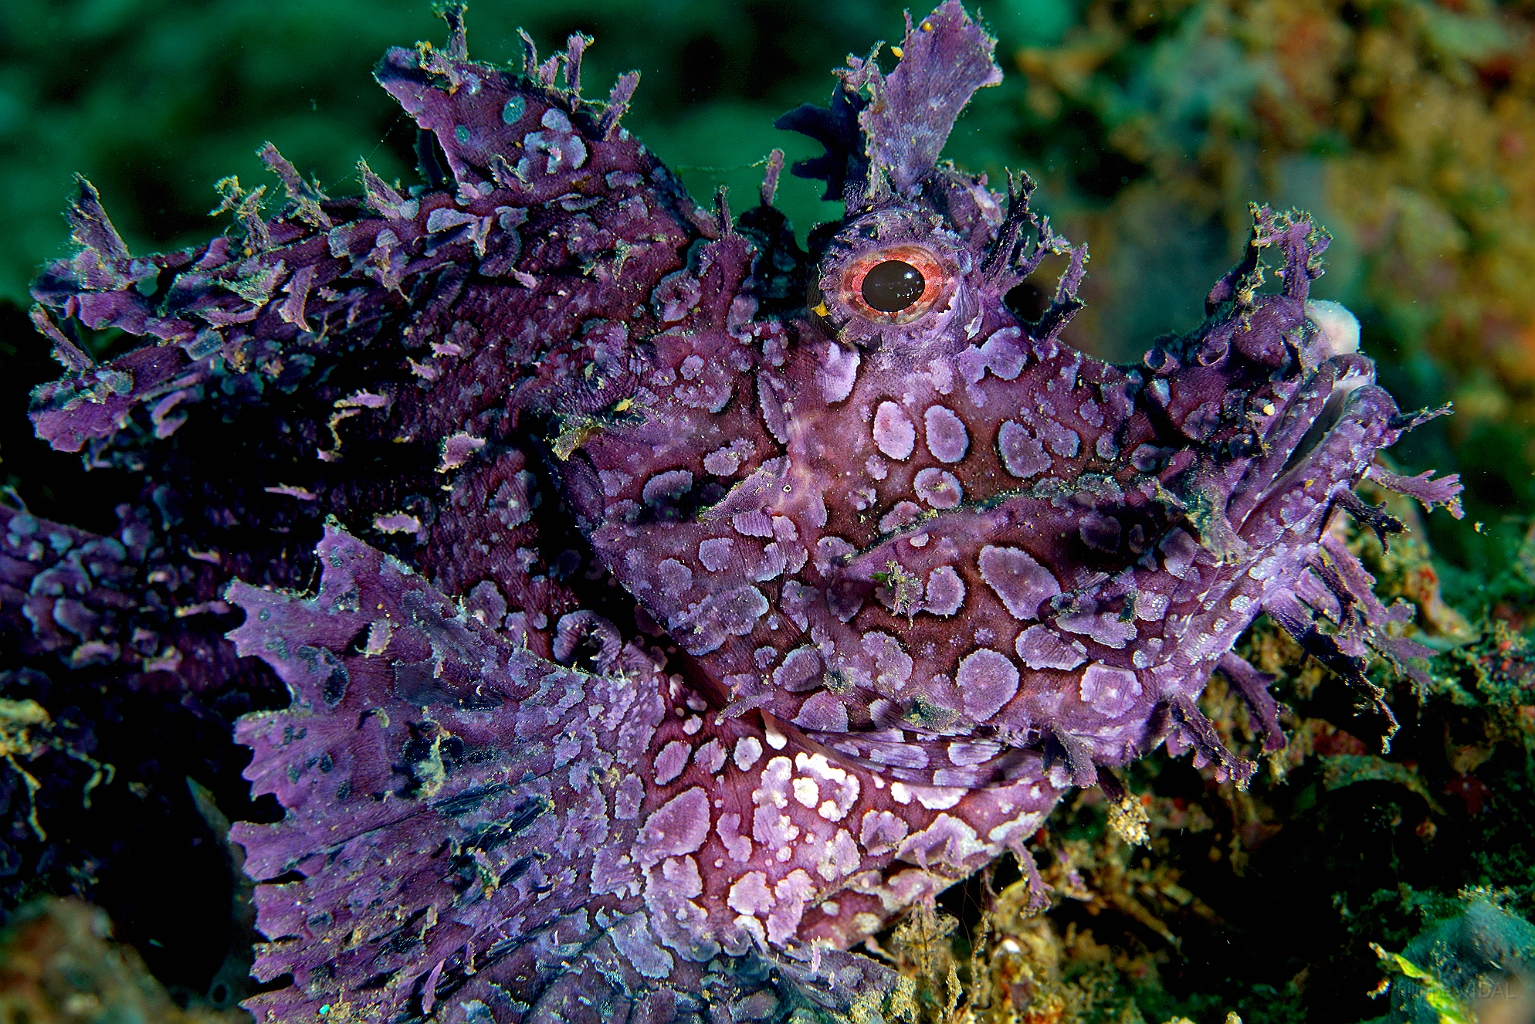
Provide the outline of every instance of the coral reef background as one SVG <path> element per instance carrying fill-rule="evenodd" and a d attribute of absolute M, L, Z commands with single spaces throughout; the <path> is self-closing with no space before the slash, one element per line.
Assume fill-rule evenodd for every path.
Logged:
<path fill-rule="evenodd" d="M 1432 1019 L 1431 1000 L 1496 1019 L 1531 982 L 1477 960 L 1487 943 L 1450 932 L 1498 933 L 1505 968 L 1535 957 L 1516 917 L 1535 911 L 1535 650 L 1535 534 L 1535 3 L 1467 0 L 1013 0 L 982 8 L 1009 76 L 963 117 L 946 154 L 974 170 L 1027 169 L 1059 231 L 1091 246 L 1086 308 L 1066 337 L 1091 352 L 1129 359 L 1159 333 L 1194 327 L 1206 286 L 1239 256 L 1253 200 L 1308 209 L 1336 236 L 1317 295 L 1343 301 L 1361 317 L 1365 346 L 1404 405 L 1457 405 L 1393 452 L 1405 470 L 1463 474 L 1466 520 L 1390 505 L 1413 529 L 1386 552 L 1372 536 L 1347 535 L 1390 598 L 1417 606 L 1417 638 L 1443 652 L 1415 679 L 1379 674 L 1404 725 L 1387 754 L 1335 679 L 1261 622 L 1243 646 L 1248 661 L 1279 676 L 1288 740 L 1246 792 L 1162 755 L 1137 765 L 1129 780 L 1137 801 L 1109 807 L 1096 789 L 1082 793 L 1033 842 L 1055 905 L 1036 916 L 1011 864 L 953 891 L 934 912 L 907 920 L 880 947 L 919 980 L 924 1019 L 1056 1021 L 1297 1020 Z M 170 248 L 205 234 L 218 178 L 262 175 L 254 149 L 267 138 L 335 195 L 355 191 L 359 155 L 387 179 L 412 177 L 414 132 L 366 72 L 387 46 L 441 35 L 427 4 L 418 1 L 10 0 L 0 13 L 0 358 L 0 481 L 38 514 L 77 522 L 127 484 L 31 440 L 26 391 L 56 372 L 25 316 L 27 282 L 39 263 L 65 252 L 64 206 L 77 170 L 95 181 L 134 251 Z M 6 912 L 39 895 L 77 893 L 104 907 L 177 1003 L 203 1015 L 247 993 L 237 854 L 221 841 L 228 820 L 272 813 L 246 800 L 238 766 L 109 722 L 155 721 L 180 738 L 218 723 L 183 723 L 175 694 L 52 696 L 44 682 L 0 678 L 0 797 L 5 803 L 0 889 Z M 478 55 L 513 60 L 519 24 L 545 44 L 578 29 L 598 38 L 586 65 L 593 82 L 634 67 L 645 74 L 628 125 L 702 197 L 722 183 L 750 196 L 771 146 L 803 158 L 814 146 L 770 127 L 778 113 L 831 91 L 826 68 L 900 30 L 897 3 L 481 2 L 471 12 Z M 13 927 L 0 960 L 44 959 L 55 943 L 101 944 L 106 927 L 77 909 L 27 912 Z M 1214 685 L 1204 706 L 1235 750 L 1259 751 L 1244 712 Z M 796 178 L 779 195 L 801 234 L 839 209 Z M 24 854 L 52 834 L 48 867 Z M 154 995 L 146 1018 L 175 1015 Z"/>

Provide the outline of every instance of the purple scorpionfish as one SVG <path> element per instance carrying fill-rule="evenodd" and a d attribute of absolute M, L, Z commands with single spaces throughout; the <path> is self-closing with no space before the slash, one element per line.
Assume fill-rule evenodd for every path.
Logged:
<path fill-rule="evenodd" d="M 84 180 L 69 215 L 78 252 L 40 275 L 33 316 L 68 372 L 35 395 L 36 431 L 55 447 L 142 473 L 145 496 L 110 539 L 0 509 L 0 620 L 26 655 L 114 670 L 120 686 L 179 685 L 195 699 L 276 673 L 292 703 L 239 721 L 235 738 L 255 751 L 246 778 L 287 810 L 281 823 L 234 826 L 257 885 L 258 979 L 292 978 L 246 1003 L 262 1020 L 635 1021 L 780 1021 L 803 1011 L 895 1020 L 911 998 L 892 971 L 848 949 L 1005 851 L 1018 851 L 1072 785 L 1126 798 L 1113 770 L 1164 744 L 1242 785 L 1255 765 L 1225 747 L 1195 701 L 1215 670 L 1232 681 L 1271 750 L 1284 744 L 1266 679 L 1231 651 L 1261 611 L 1390 715 L 1361 670 L 1372 650 L 1401 663 L 1422 650 L 1385 632 L 1409 612 L 1380 605 L 1368 574 L 1329 529 L 1340 509 L 1385 535 L 1400 525 L 1352 493 L 1362 477 L 1455 511 L 1456 481 L 1392 475 L 1374 457 L 1427 415 L 1402 415 L 1358 348 L 1358 322 L 1337 304 L 1308 300 L 1328 237 L 1305 217 L 1257 210 L 1247 257 L 1209 293 L 1207 321 L 1187 336 L 1162 338 L 1138 366 L 1111 366 L 1061 343 L 1087 259 L 1030 210 L 1027 178 L 1000 193 L 937 158 L 971 93 L 1001 80 L 991 40 L 951 1 L 907 30 L 894 71 L 850 57 L 828 108 L 800 107 L 779 123 L 824 142 L 827 154 L 794 168 L 846 202 L 844 219 L 813 231 L 807 255 L 772 202 L 782 155 L 770 159 L 759 205 L 733 218 L 722 196 L 706 210 L 619 124 L 638 78 L 626 74 L 601 103 L 580 95 L 583 38 L 514 75 L 468 59 L 460 9 L 448 9 L 449 45 L 391 50 L 376 76 L 421 127 L 421 184 L 402 192 L 360 164 L 361 198 L 329 199 L 269 146 L 261 154 L 287 192 L 275 218 L 233 180 L 223 185 L 235 227 L 204 247 L 133 257 Z M 1054 255 L 1067 265 L 1040 321 L 1017 317 L 1003 297 Z M 147 343 L 103 364 L 86 355 L 79 328 L 141 335 Z M 1260 292 L 1269 255 L 1280 287 Z"/>

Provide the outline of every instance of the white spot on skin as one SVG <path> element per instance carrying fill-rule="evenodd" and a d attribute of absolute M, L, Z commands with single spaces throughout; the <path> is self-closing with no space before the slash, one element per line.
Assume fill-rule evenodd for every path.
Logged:
<path fill-rule="evenodd" d="M 829 405 L 845 399 L 851 394 L 855 385 L 861 358 L 856 348 L 844 348 L 832 341 L 827 346 L 818 374 L 824 399 Z"/>
<path fill-rule="evenodd" d="M 672 741 L 665 746 L 655 759 L 656 774 L 655 779 L 657 785 L 664 786 L 675 780 L 686 767 L 691 751 L 690 745 L 680 741 Z"/>
<path fill-rule="evenodd" d="M 792 720 L 795 724 L 810 730 L 824 732 L 846 732 L 849 724 L 846 704 L 837 696 L 827 691 L 813 696 L 804 703 L 799 712 Z"/>
<path fill-rule="evenodd" d="M 807 612 L 812 600 L 818 593 L 796 579 L 790 579 L 784 584 L 780 601 L 780 606 L 786 616 L 802 630 L 809 629 L 809 620 Z"/>
<path fill-rule="evenodd" d="M 1120 717 L 1132 708 L 1142 693 L 1142 688 L 1134 671 L 1113 668 L 1095 663 L 1086 669 L 1080 682 L 1079 693 L 1083 703 L 1106 717 L 1113 718 Z"/>
<path fill-rule="evenodd" d="M 744 536 L 764 538 L 771 538 L 773 534 L 771 517 L 759 509 L 734 514 L 731 521 L 733 528 Z"/>
<path fill-rule="evenodd" d="M 1050 450 L 1061 457 L 1070 458 L 1077 456 L 1080 446 L 1080 437 L 1077 433 L 1052 419 L 1045 419 L 1040 429 Z"/>
<path fill-rule="evenodd" d="M 863 817 L 860 828 L 860 841 L 869 854 L 877 856 L 893 849 L 905 838 L 909 831 L 909 826 L 904 819 L 886 810 L 868 810 Z"/>
<path fill-rule="evenodd" d="M 655 475 L 648 480 L 642 489 L 642 498 L 647 505 L 654 505 L 665 500 L 674 500 L 681 495 L 691 490 L 693 483 L 692 473 L 686 470 L 672 470 Z"/>
<path fill-rule="evenodd" d="M 1133 621 L 1124 621 L 1116 611 L 1096 612 L 1096 602 L 1088 599 L 1079 611 L 1062 615 L 1056 621 L 1059 627 L 1069 632 L 1087 635 L 1099 643 L 1117 650 L 1124 648 L 1129 641 L 1136 638 L 1137 630 Z"/>
<path fill-rule="evenodd" d="M 988 741 L 967 742 L 961 741 L 954 741 L 948 744 L 949 759 L 952 764 L 962 767 L 969 767 L 982 764 L 999 753 L 1001 749 L 1000 744 Z"/>
<path fill-rule="evenodd" d="M 694 763 L 711 774 L 718 774 L 727 759 L 724 749 L 717 739 L 711 739 L 706 743 L 698 748 L 694 757 Z"/>
<path fill-rule="evenodd" d="M 1122 533 L 1122 525 L 1116 518 L 1098 512 L 1088 511 L 1079 520 L 1079 536 L 1087 546 L 1096 550 L 1111 553 L 1117 551 Z"/>
<path fill-rule="evenodd" d="M 995 332 L 978 348 L 973 346 L 960 354 L 959 363 L 961 372 L 969 383 L 974 384 L 981 380 L 988 369 L 999 378 L 1010 381 L 1016 378 L 1025 364 L 1026 358 L 1018 343 L 1021 333 L 1017 327 L 1010 327 Z"/>
<path fill-rule="evenodd" d="M 989 841 L 1000 846 L 1010 847 L 1036 832 L 1046 815 L 1037 811 L 1024 810 L 1011 820 L 1005 821 L 990 830 L 986 835 Z M 1029 787 L 1029 795 L 1036 800 L 1042 795 L 1038 783 Z"/>
<path fill-rule="evenodd" d="M 746 915 L 738 915 L 732 923 L 744 933 L 750 936 L 750 940 L 761 946 L 766 946 L 768 941 L 763 923 L 757 917 Z"/>
<path fill-rule="evenodd" d="M 703 464 L 705 471 L 715 476 L 726 477 L 733 476 L 740 466 L 742 454 L 731 447 L 723 447 L 704 456 Z"/>
<path fill-rule="evenodd" d="M 906 460 L 912 453 L 915 446 L 915 426 L 905 412 L 894 402 L 884 401 L 877 408 L 873 426 L 873 437 L 876 445 L 883 454 L 896 460 Z"/>
<path fill-rule="evenodd" d="M 733 759 L 737 768 L 742 771 L 748 771 L 756 764 L 763 754 L 762 744 L 754 736 L 746 736 L 739 739 L 734 748 Z"/>
<path fill-rule="evenodd" d="M 608 497 L 615 497 L 621 493 L 624 487 L 632 481 L 632 477 L 620 471 L 600 470 L 598 475 L 604 495 Z"/>
<path fill-rule="evenodd" d="M 909 787 L 904 783 L 897 781 L 890 784 L 890 790 L 891 796 L 896 802 L 904 805 L 910 803 L 912 795 Z"/>
<path fill-rule="evenodd" d="M 1180 528 L 1172 530 L 1162 541 L 1160 547 L 1163 552 L 1166 571 L 1180 580 L 1185 578 L 1199 550 L 1198 542 L 1187 532 Z M 1256 580 L 1264 577 L 1254 576 Z"/>
<path fill-rule="evenodd" d="M 978 722 L 983 722 L 990 718 L 1017 693 L 1020 677 L 1019 671 L 1007 657 L 993 650 L 983 648 L 969 654 L 960 662 L 956 676 L 965 710 Z"/>
<path fill-rule="evenodd" d="M 919 471 L 914 478 L 913 485 L 917 496 L 935 509 L 945 510 L 957 507 L 963 498 L 963 490 L 957 478 L 947 471 L 929 467 Z"/>
<path fill-rule="evenodd" d="M 750 860 L 752 853 L 752 841 L 739 833 L 741 818 L 739 814 L 723 814 L 716 823 L 716 832 L 731 859 L 739 863 L 745 863 Z"/>
<path fill-rule="evenodd" d="M 727 897 L 727 904 L 734 910 L 741 914 L 756 916 L 766 916 L 777 903 L 768 886 L 765 873 L 760 871 L 747 872 L 733 883 Z"/>
<path fill-rule="evenodd" d="M 753 813 L 753 838 L 770 850 L 776 851 L 779 861 L 787 861 L 793 854 L 792 842 L 799 837 L 801 830 L 783 811 L 788 805 L 788 794 L 792 767 L 788 757 L 775 757 L 768 762 L 760 778 L 760 784 L 752 793 L 751 797 L 756 808 Z"/>
<path fill-rule="evenodd" d="M 651 928 L 646 915 L 633 914 L 616 922 L 608 933 L 616 951 L 643 976 L 654 979 L 665 978 L 670 974 L 675 964 L 673 956 L 662 948 Z"/>
<path fill-rule="evenodd" d="M 643 800 L 645 789 L 642 779 L 637 775 L 628 775 L 620 783 L 614 796 L 614 817 L 619 820 L 632 820 L 637 817 L 639 808 Z"/>
<path fill-rule="evenodd" d="M 707 595 L 703 600 L 670 618 L 667 624 L 674 636 L 691 654 L 699 655 L 711 652 L 723 644 L 727 636 L 748 636 L 758 621 L 770 609 L 767 600 L 756 587 L 745 586 Z"/>
<path fill-rule="evenodd" d="M 1041 602 L 1062 592 L 1056 578 L 1027 552 L 1018 548 L 987 545 L 982 549 L 978 561 L 982 578 L 997 594 L 1014 618 L 1023 621 L 1035 618 Z"/>
<path fill-rule="evenodd" d="M 670 856 L 679 856 L 696 852 L 702 845 L 710 826 L 710 811 L 707 796 L 702 788 L 694 787 L 678 795 L 648 816 L 636 839 L 636 859 L 641 866 L 647 868 Z"/>
<path fill-rule="evenodd" d="M 779 756 L 769 760 L 761 777 L 761 785 L 753 794 L 753 801 L 765 806 L 769 804 L 779 809 L 787 808 L 789 784 L 792 774 L 792 763 L 787 757 Z"/>
<path fill-rule="evenodd" d="M 597 849 L 591 872 L 593 893 L 597 895 L 621 893 L 627 888 L 631 896 L 639 893 L 640 880 L 632 865 L 631 859 L 612 846 Z"/>
<path fill-rule="evenodd" d="M 956 806 L 967 790 L 961 788 L 916 786 L 913 790 L 919 803 L 925 808 L 932 810 L 942 810 Z"/>
<path fill-rule="evenodd" d="M 1074 669 L 1088 660 L 1085 646 L 1074 640 L 1069 642 L 1045 626 L 1037 625 L 1024 630 L 1016 640 L 1015 649 L 1018 656 L 1028 668 L 1037 670 L 1049 668 L 1060 669 Z"/>
<path fill-rule="evenodd" d="M 1149 622 L 1159 622 L 1163 620 L 1170 600 L 1166 594 L 1153 591 L 1144 591 L 1139 594 L 1135 603 L 1135 614 L 1138 619 Z M 1245 611 L 1253 602 L 1243 595 L 1239 595 L 1231 601 L 1231 608 L 1238 613 Z"/>
<path fill-rule="evenodd" d="M 752 571 L 752 579 L 757 582 L 768 582 L 777 578 L 782 574 L 787 565 L 787 559 L 783 549 L 778 543 L 774 542 L 765 546 L 760 560 Z"/>
<path fill-rule="evenodd" d="M 781 945 L 791 937 L 799 926 L 805 905 L 814 895 L 814 885 L 808 873 L 801 869 L 795 869 L 775 885 L 774 892 L 779 904 L 769 915 L 767 925 L 768 938 L 771 942 Z"/>
<path fill-rule="evenodd" d="M 890 693 L 910 680 L 914 662 L 893 636 L 880 632 L 871 632 L 863 636 L 862 646 L 875 660 L 876 677 L 874 681 L 882 692 Z"/>
<path fill-rule="evenodd" d="M 674 558 L 664 559 L 657 567 L 658 574 L 663 590 L 670 597 L 681 598 L 692 585 L 693 573 L 686 565 Z"/>
<path fill-rule="evenodd" d="M 941 358 L 935 358 L 929 362 L 927 375 L 934 388 L 939 394 L 948 395 L 952 392 L 954 376 L 952 368 L 948 362 Z"/>
<path fill-rule="evenodd" d="M 830 882 L 848 875 L 857 869 L 861 862 L 860 852 L 850 833 L 840 828 L 822 849 L 820 860 L 816 867 L 817 873 L 826 881 Z"/>
<path fill-rule="evenodd" d="M 810 526 L 817 530 L 824 528 L 828 520 L 828 512 L 823 493 L 818 487 L 811 491 L 808 504 L 803 510 L 803 514 Z"/>
<path fill-rule="evenodd" d="M 903 500 L 899 502 L 884 516 L 879 520 L 878 527 L 881 532 L 886 533 L 896 532 L 919 521 L 922 515 L 922 508 L 913 502 Z"/>
<path fill-rule="evenodd" d="M 773 684 L 777 688 L 793 692 L 802 692 L 818 686 L 822 675 L 822 662 L 816 648 L 811 646 L 802 646 L 790 652 L 773 674 Z"/>
<path fill-rule="evenodd" d="M 904 860 L 926 867 L 942 865 L 953 871 L 964 872 L 971 857 L 984 851 L 985 847 L 979 840 L 974 828 L 962 820 L 948 815 L 939 815 L 928 828 L 911 836 L 903 843 L 897 856 Z"/>
<path fill-rule="evenodd" d="M 775 750 L 783 750 L 787 742 L 787 739 L 782 732 L 778 730 L 775 724 L 769 722 L 765 725 L 764 734 L 766 741 L 771 748 Z"/>
<path fill-rule="evenodd" d="M 942 405 L 935 405 L 927 408 L 924 418 L 928 451 L 941 462 L 952 464 L 961 461 L 967 452 L 969 445 L 969 435 L 964 423 L 953 411 Z"/>
<path fill-rule="evenodd" d="M 700 542 L 698 549 L 699 560 L 705 569 L 711 573 L 718 572 L 729 564 L 732 547 L 734 542 L 729 538 L 712 538 Z"/>
<path fill-rule="evenodd" d="M 796 767 L 802 772 L 819 780 L 821 793 L 829 796 L 817 810 L 821 817 L 834 821 L 840 821 L 852 807 L 857 800 L 861 787 L 857 777 L 834 765 L 821 753 L 808 754 L 801 752 L 795 758 Z"/>
<path fill-rule="evenodd" d="M 803 806 L 807 808 L 814 808 L 820 798 L 819 789 L 815 780 L 803 777 L 798 777 L 793 780 L 792 786 L 794 798 Z"/>
<path fill-rule="evenodd" d="M 932 571 L 928 579 L 926 589 L 926 599 L 923 610 L 942 617 L 953 616 L 962 607 L 966 593 L 965 584 L 952 566 L 940 566 Z"/>
<path fill-rule="evenodd" d="M 1046 471 L 1052 466 L 1052 459 L 1045 452 L 1043 445 L 1025 428 L 1012 420 L 1003 423 L 999 431 L 997 444 L 1005 468 L 1013 476 L 1024 479 Z"/>

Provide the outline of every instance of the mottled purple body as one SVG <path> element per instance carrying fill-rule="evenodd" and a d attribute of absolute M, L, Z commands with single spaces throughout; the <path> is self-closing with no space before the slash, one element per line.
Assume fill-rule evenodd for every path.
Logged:
<path fill-rule="evenodd" d="M 1405 660 L 1362 568 L 1327 531 L 1339 505 L 1383 531 L 1395 525 L 1351 494 L 1363 475 L 1432 502 L 1452 502 L 1456 484 L 1386 474 L 1373 457 L 1413 424 L 1378 386 L 1347 312 L 1307 300 L 1327 238 L 1306 220 L 1258 212 L 1248 258 L 1210 293 L 1210 320 L 1128 368 L 1104 364 L 1060 343 L 1086 259 L 1027 208 L 1028 182 L 1004 196 L 935 160 L 970 93 L 999 79 L 988 38 L 951 2 L 909 30 L 895 71 L 853 59 L 828 111 L 802 107 L 781 122 L 825 141 L 828 155 L 802 168 L 847 201 L 846 218 L 802 254 L 771 203 L 776 159 L 758 208 L 704 212 L 618 123 L 635 79 L 623 78 L 605 105 L 579 97 L 582 39 L 517 77 L 468 61 L 457 13 L 448 50 L 391 51 L 377 74 L 447 157 L 443 177 L 403 195 L 363 169 L 364 200 L 329 201 L 268 148 L 290 203 L 265 221 L 254 198 L 230 191 L 241 229 L 196 251 L 136 259 L 127 254 L 87 184 L 71 214 L 81 254 L 40 278 L 36 318 L 71 372 L 37 394 L 37 431 L 56 446 L 143 468 L 161 522 L 128 527 L 210 556 L 173 578 L 187 599 L 238 605 L 237 652 L 270 665 L 294 693 L 292 707 L 243 720 L 252 784 L 288 809 L 279 825 L 238 825 L 266 936 L 257 975 L 295 979 L 251 1004 L 281 1020 L 329 1006 L 370 1019 L 783 1020 L 799 1005 L 883 1012 L 893 976 L 844 949 L 1032 834 L 1069 785 L 1119 787 L 1111 772 L 1164 742 L 1244 784 L 1253 765 L 1224 748 L 1195 700 L 1217 667 L 1231 677 L 1272 747 L 1283 742 L 1265 680 L 1230 651 L 1262 609 L 1358 686 L 1367 646 Z M 107 542 L 111 572 L 60 576 L 15 513 L 7 516 L 6 583 L 33 592 L 11 628 L 50 650 L 120 661 L 126 682 L 173 670 L 195 689 L 230 685 L 233 661 L 210 635 L 128 607 L 167 578 L 146 568 L 143 544 Z M 922 296 L 893 314 L 864 303 L 861 275 L 893 258 L 922 272 Z M 1052 254 L 1067 258 L 1055 299 L 1039 323 L 1020 322 L 1002 298 Z M 96 366 L 66 334 L 71 321 L 153 336 L 157 342 Z M 305 597 L 309 545 L 327 514 L 318 594 Z M 1256 293 L 1267 251 L 1280 256 L 1278 292 Z"/>

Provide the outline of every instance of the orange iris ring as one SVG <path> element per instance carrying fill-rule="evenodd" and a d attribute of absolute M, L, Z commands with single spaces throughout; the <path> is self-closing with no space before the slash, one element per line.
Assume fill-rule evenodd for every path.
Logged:
<path fill-rule="evenodd" d="M 926 249 L 912 245 L 902 245 L 861 256 L 847 264 L 841 272 L 841 285 L 834 293 L 842 303 L 863 318 L 876 323 L 889 324 L 903 324 L 911 322 L 936 307 L 950 290 L 953 274 L 936 256 Z M 885 312 L 874 309 L 865 302 L 862 292 L 865 277 L 876 266 L 894 259 L 911 265 L 922 275 L 925 285 L 923 293 L 909 306 L 897 312 Z"/>

